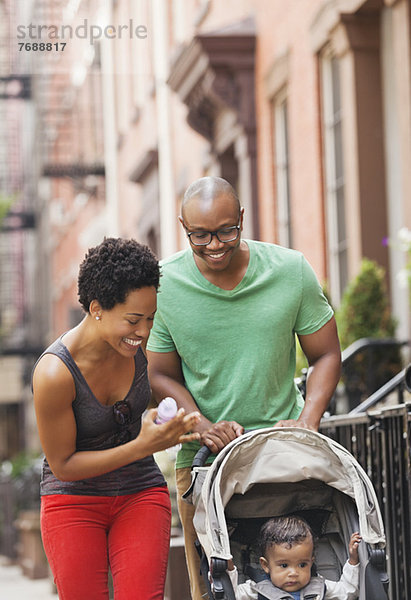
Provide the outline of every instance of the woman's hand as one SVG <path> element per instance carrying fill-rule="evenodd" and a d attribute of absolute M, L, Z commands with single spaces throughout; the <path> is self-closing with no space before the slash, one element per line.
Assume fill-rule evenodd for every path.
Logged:
<path fill-rule="evenodd" d="M 141 430 L 135 441 L 142 447 L 146 446 L 150 451 L 146 453 L 149 454 L 161 451 L 180 443 L 184 443 L 196 440 L 200 440 L 200 433 L 187 433 L 191 432 L 200 419 L 200 414 L 197 412 L 193 412 L 186 415 L 185 410 L 182 408 L 178 410 L 176 417 L 167 422 L 162 424 L 156 424 L 155 421 L 157 414 L 157 409 L 149 409 L 143 419 Z"/>

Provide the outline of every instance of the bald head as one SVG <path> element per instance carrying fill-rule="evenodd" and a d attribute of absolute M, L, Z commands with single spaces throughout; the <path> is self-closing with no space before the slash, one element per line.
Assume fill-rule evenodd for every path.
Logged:
<path fill-rule="evenodd" d="M 187 207 L 194 201 L 200 205 L 202 211 L 206 212 L 211 209 L 214 202 L 217 198 L 224 198 L 226 202 L 233 203 L 240 215 L 240 204 L 234 188 L 223 178 L 211 176 L 206 176 L 195 181 L 187 188 L 182 202 L 181 213 L 184 220 Z"/>

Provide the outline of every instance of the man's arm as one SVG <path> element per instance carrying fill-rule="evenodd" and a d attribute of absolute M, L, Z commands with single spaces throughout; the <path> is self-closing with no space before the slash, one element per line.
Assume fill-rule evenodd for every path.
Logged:
<path fill-rule="evenodd" d="M 275 426 L 296 426 L 318 431 L 321 418 L 329 403 L 339 380 L 341 372 L 341 352 L 335 319 L 333 316 L 326 324 L 313 334 L 299 336 L 301 347 L 308 361 L 310 369 L 306 390 L 305 405 L 298 420 L 282 420 Z"/>
<path fill-rule="evenodd" d="M 181 366 L 181 359 L 176 351 L 162 353 L 150 351 L 147 351 L 149 378 L 155 401 L 158 402 L 165 397 L 170 396 L 174 398 L 179 408 L 184 408 L 187 414 L 199 410 L 192 396 L 185 386 Z M 243 427 L 234 421 L 221 421 L 217 423 L 213 423 L 200 413 L 200 420 L 194 428 L 194 432 L 200 433 L 202 443 L 208 446 L 213 453 L 217 453 L 231 441 L 243 433 Z"/>

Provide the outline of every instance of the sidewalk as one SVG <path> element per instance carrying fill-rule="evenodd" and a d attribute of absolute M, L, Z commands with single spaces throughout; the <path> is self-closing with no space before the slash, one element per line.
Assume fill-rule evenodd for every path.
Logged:
<path fill-rule="evenodd" d="M 6 557 L 0 556 L 0 600 L 58 600 L 58 596 L 52 592 L 52 585 L 50 579 L 43 579 L 33 580 L 23 576 L 21 568 L 17 565 L 11 564 Z"/>

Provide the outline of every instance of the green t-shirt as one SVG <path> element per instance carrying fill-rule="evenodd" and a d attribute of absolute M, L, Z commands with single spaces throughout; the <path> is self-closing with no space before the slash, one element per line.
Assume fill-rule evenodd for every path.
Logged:
<path fill-rule="evenodd" d="M 296 349 L 295 334 L 310 334 L 321 328 L 332 317 L 333 312 L 324 295 L 313 270 L 300 252 L 267 243 L 245 240 L 250 250 L 249 265 L 241 282 L 232 290 L 224 290 L 210 283 L 201 273 L 196 265 L 190 248 L 162 261 L 158 308 L 148 343 L 148 350 L 155 352 L 168 352 L 176 350 L 180 357 L 185 384 L 204 416 L 212 422 L 223 420 L 235 420 L 247 430 L 272 426 L 279 420 L 298 418 L 304 403 L 294 383 Z M 177 459 L 177 468 L 190 466 L 199 444 L 189 443 L 182 446 Z"/>

